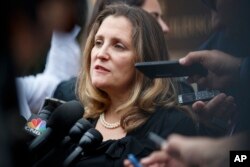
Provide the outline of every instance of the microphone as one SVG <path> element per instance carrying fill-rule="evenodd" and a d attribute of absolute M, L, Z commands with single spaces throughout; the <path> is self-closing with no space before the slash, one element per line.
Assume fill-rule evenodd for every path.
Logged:
<path fill-rule="evenodd" d="M 91 123 L 87 120 L 84 118 L 82 118 L 78 120 L 75 124 L 70 130 L 69 132 L 69 136 L 68 136 L 64 139 L 68 138 L 66 139 L 68 140 L 72 140 L 74 142 L 79 142 L 80 139 L 82 135 L 83 134 L 88 130 L 93 127 Z M 63 140 L 65 141 L 67 140 L 65 140 Z"/>
<path fill-rule="evenodd" d="M 53 98 L 46 98 L 44 102 L 43 106 L 37 115 L 36 114 L 32 114 L 30 118 L 28 120 L 24 128 L 27 133 L 31 136 L 29 137 L 33 140 L 36 137 L 41 135 L 46 129 L 46 125 L 49 118 L 52 113 L 55 109 L 56 108 L 65 102 L 61 100 Z"/>
<path fill-rule="evenodd" d="M 78 120 L 70 130 L 69 133 L 69 135 L 64 138 L 59 145 L 58 145 L 54 148 L 40 160 L 34 165 L 34 167 L 55 166 L 61 166 L 59 165 L 62 160 L 65 159 L 66 154 L 71 147 L 72 149 L 72 145 L 78 143 L 81 137 L 85 132 L 91 128 L 92 128 L 92 124 L 87 120 L 84 118 L 82 118 Z"/>
<path fill-rule="evenodd" d="M 83 116 L 83 109 L 79 102 L 75 100 L 72 100 L 61 105 L 55 109 L 55 110 L 51 115 L 49 121 L 48 119 L 47 129 L 39 136 L 34 139 L 29 146 L 29 150 L 33 153 L 40 153 L 41 155 L 41 152 L 45 153 L 59 141 L 63 139 L 63 137 L 67 134 L 69 130 L 76 121 Z"/>
<path fill-rule="evenodd" d="M 39 117 L 44 119 L 47 120 L 48 120 L 51 114 L 55 109 L 56 108 L 62 104 L 66 102 L 65 101 L 58 99 L 54 98 L 46 97 L 42 108 L 38 113 L 38 115 Z"/>
<path fill-rule="evenodd" d="M 84 134 L 81 138 L 79 143 L 78 145 L 73 151 L 65 160 L 63 163 L 63 167 L 67 167 L 67 166 L 71 165 L 71 164 L 81 153 L 85 153 L 83 151 L 83 149 L 91 149 L 95 148 L 99 145 L 100 145 L 103 139 L 102 134 L 97 130 L 93 128 L 92 128 L 85 132 Z"/>

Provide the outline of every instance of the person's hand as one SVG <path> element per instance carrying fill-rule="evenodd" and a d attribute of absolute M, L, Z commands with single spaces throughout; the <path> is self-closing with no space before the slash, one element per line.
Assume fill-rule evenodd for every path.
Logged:
<path fill-rule="evenodd" d="M 161 149 L 163 150 L 155 151 L 149 155 L 149 156 L 142 159 L 141 158 L 141 163 L 143 166 L 144 167 L 187 167 L 183 162 L 178 160 L 178 159 L 173 158 L 169 155 L 165 149 Z"/>
<path fill-rule="evenodd" d="M 141 163 L 143 164 L 143 167 L 187 167 L 191 166 L 208 167 L 213 167 L 217 166 L 218 167 L 225 164 L 224 162 L 226 158 L 223 158 L 228 155 L 222 149 L 218 150 L 220 148 L 220 144 L 215 141 L 215 139 L 205 138 L 186 137 L 179 135 L 171 135 L 167 141 L 167 146 L 159 151 L 155 151 L 147 157 L 141 159 Z"/>
<path fill-rule="evenodd" d="M 227 96 L 226 94 L 222 93 L 220 93 L 220 94 L 214 97 L 214 98 L 207 102 L 199 101 L 195 102 L 192 106 L 193 111 L 197 114 L 200 121 L 200 122 L 205 124 L 206 125 L 218 128 L 222 128 L 225 129 L 229 128 L 232 123 L 232 119 L 235 115 L 237 111 L 237 109 L 236 105 L 232 96 Z M 215 121 L 216 120 L 220 120 L 220 122 L 221 124 L 217 126 Z M 223 127 L 219 127 L 219 126 L 223 126 Z"/>
<path fill-rule="evenodd" d="M 174 167 L 187 167 L 182 162 L 175 159 L 168 155 L 165 149 L 163 148 L 162 150 L 156 151 L 155 151 L 148 156 L 149 157 L 142 158 L 140 162 L 142 167 L 169 167 L 167 166 Z M 136 167 L 129 161 L 131 160 L 125 159 L 123 165 L 124 163 L 124 167 Z"/>
<path fill-rule="evenodd" d="M 214 167 L 229 166 L 229 154 L 230 150 L 244 150 L 249 148 L 249 133 L 240 133 L 230 137 L 219 138 L 197 137 L 186 137 L 179 135 L 171 135 L 168 139 L 168 145 L 165 150 L 171 157 L 176 159 L 188 166 L 210 167 Z"/>
<path fill-rule="evenodd" d="M 234 85 L 238 83 L 237 82 L 239 77 L 239 70 L 241 62 L 241 59 L 232 56 L 223 52 L 216 50 L 205 50 L 203 51 L 199 51 L 191 52 L 186 56 L 183 58 L 179 59 L 180 64 L 187 66 L 195 63 L 199 63 L 205 67 L 208 71 L 208 75 L 204 77 L 195 75 L 195 76 L 188 77 L 190 82 L 195 82 L 202 88 L 207 87 L 205 88 L 223 89 Z"/>
<path fill-rule="evenodd" d="M 207 167 L 214 167 L 229 166 L 229 154 L 230 150 L 242 150 L 249 149 L 249 143 L 250 133 L 240 133 L 230 137 L 219 138 L 197 137 L 187 137 L 180 135 L 174 134 L 170 135 L 166 141 L 167 144 L 158 151 L 155 151 L 148 156 L 141 159 L 140 163 L 145 167 L 188 167 L 192 166 Z M 126 159 L 123 164 L 127 167 L 133 167 L 133 165 Z"/>
<path fill-rule="evenodd" d="M 171 135 L 168 140 L 168 148 L 167 146 L 166 152 L 175 158 L 182 162 L 188 166 L 210 167 L 213 167 L 228 166 L 229 158 L 229 152 L 231 143 L 223 139 L 216 139 L 201 137 L 186 137 L 178 135 Z"/>
<path fill-rule="evenodd" d="M 125 159 L 123 163 L 124 167 L 134 167 L 132 163 L 127 159 Z"/>

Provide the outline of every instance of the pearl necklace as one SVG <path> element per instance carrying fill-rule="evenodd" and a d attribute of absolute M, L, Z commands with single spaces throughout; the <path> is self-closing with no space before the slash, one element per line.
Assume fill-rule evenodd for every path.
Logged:
<path fill-rule="evenodd" d="M 120 121 L 114 123 L 110 123 L 106 122 L 105 117 L 104 119 L 104 114 L 103 112 L 100 116 L 100 121 L 103 126 L 108 129 L 112 129 L 116 128 L 120 126 Z"/>

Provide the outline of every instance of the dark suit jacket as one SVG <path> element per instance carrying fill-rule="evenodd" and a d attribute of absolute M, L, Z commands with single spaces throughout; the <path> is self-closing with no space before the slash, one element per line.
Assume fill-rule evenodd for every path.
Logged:
<path fill-rule="evenodd" d="M 79 157 L 72 166 L 78 167 L 87 166 L 92 166 L 115 167 L 119 167 L 123 166 L 123 160 L 126 159 L 128 154 L 132 153 L 139 159 L 148 155 L 153 151 L 157 149 L 157 147 L 152 141 L 148 139 L 149 132 L 153 132 L 157 134 L 165 139 L 171 134 L 175 133 L 190 136 L 196 136 L 197 134 L 195 122 L 187 116 L 184 112 L 173 109 L 164 109 L 162 108 L 155 111 L 143 125 L 126 134 L 126 136 L 120 139 L 116 140 L 109 140 L 102 142 L 102 144 L 96 148 L 90 150 L 86 150 L 85 154 Z M 94 127 L 97 121 L 98 120 L 90 120 Z"/>
<path fill-rule="evenodd" d="M 61 82 L 57 87 L 54 93 L 53 97 L 58 99 L 66 101 L 77 100 L 76 91 L 75 92 L 76 85 L 75 87 L 76 81 L 76 77 L 72 78 L 68 80 Z"/>

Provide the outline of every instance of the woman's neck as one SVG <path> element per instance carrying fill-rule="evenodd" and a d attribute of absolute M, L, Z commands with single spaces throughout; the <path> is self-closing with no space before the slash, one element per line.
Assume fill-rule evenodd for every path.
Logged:
<path fill-rule="evenodd" d="M 129 93 L 124 93 L 122 94 L 109 94 L 110 102 L 111 100 L 110 106 L 107 112 L 113 112 L 117 110 L 118 108 L 129 100 Z"/>
<path fill-rule="evenodd" d="M 112 98 L 116 100 L 112 100 L 111 98 L 111 104 L 109 108 L 102 114 L 98 120 L 96 127 L 96 129 L 100 131 L 103 136 L 103 141 L 110 140 L 110 139 L 115 140 L 120 139 L 126 136 L 126 132 L 124 130 L 120 125 L 118 126 L 114 126 L 114 128 L 111 127 L 113 126 L 106 126 L 106 124 L 110 125 L 114 125 L 121 120 L 122 114 L 121 112 L 115 112 L 120 105 L 125 104 L 123 103 L 127 101 L 126 100 L 122 100 L 117 97 L 116 98 L 118 99 Z"/>

